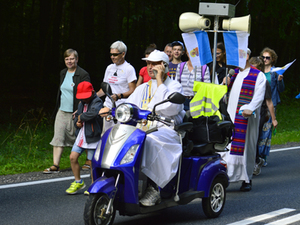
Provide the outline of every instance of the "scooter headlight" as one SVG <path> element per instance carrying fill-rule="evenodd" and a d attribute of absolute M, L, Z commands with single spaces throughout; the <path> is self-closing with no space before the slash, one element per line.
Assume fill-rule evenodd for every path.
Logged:
<path fill-rule="evenodd" d="M 101 138 L 97 146 L 97 148 L 94 154 L 94 158 L 97 162 L 99 160 L 100 152 L 102 142 Z"/>
<path fill-rule="evenodd" d="M 139 146 L 139 144 L 138 144 L 131 146 L 129 150 L 127 152 L 123 158 L 120 163 L 120 165 L 132 162 Z"/>
<path fill-rule="evenodd" d="M 125 123 L 131 120 L 132 119 L 133 111 L 133 107 L 129 104 L 123 104 L 119 105 L 116 109 L 115 116 L 118 121 L 122 123 Z"/>

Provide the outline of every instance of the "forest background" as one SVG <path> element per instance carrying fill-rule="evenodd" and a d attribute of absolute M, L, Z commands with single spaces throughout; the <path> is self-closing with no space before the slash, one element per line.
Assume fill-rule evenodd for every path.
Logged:
<path fill-rule="evenodd" d="M 1 76 L 0 101 L 2 108 L 1 112 L 0 153 L 13 148 L 12 142 L 22 138 L 19 131 L 22 129 L 31 135 L 25 138 L 30 140 L 27 157 L 33 153 L 33 139 L 44 139 L 48 146 L 42 147 L 51 151 L 49 144 L 53 133 L 45 137 L 37 137 L 36 132 L 39 126 L 47 120 L 53 127 L 53 120 L 49 120 L 54 109 L 59 82 L 59 73 L 64 67 L 63 52 L 69 48 L 77 49 L 79 56 L 79 65 L 89 72 L 94 89 L 99 90 L 106 68 L 111 62 L 109 55 L 109 47 L 115 40 L 123 40 L 129 48 L 125 59 L 134 66 L 137 74 L 145 64 L 141 59 L 147 46 L 152 43 L 156 44 L 159 50 L 163 50 L 166 44 L 176 40 L 182 41 L 181 32 L 178 26 L 180 15 L 185 12 L 199 12 L 199 0 L 154 0 L 150 1 L 138 0 L 8 0 L 0 0 L 0 34 L 1 42 L 0 53 Z M 297 70 L 299 65 L 300 39 L 300 0 L 274 0 L 270 1 L 252 0 L 206 0 L 202 2 L 228 3 L 236 5 L 235 18 L 251 14 L 251 34 L 249 38 L 249 47 L 252 51 L 252 56 L 258 56 L 263 48 L 267 46 L 275 50 L 279 56 L 276 66 L 281 67 L 297 58 L 296 62 L 284 73 L 285 90 L 281 95 L 283 103 L 288 103 L 288 107 L 299 109 L 299 100 L 295 100 L 295 96 L 299 93 L 299 80 Z M 210 42 L 213 46 L 213 34 L 209 33 Z M 26 129 L 24 124 L 31 124 L 31 130 Z M 38 142 L 34 148 L 43 149 Z M 222 41 L 222 35 L 218 34 L 218 41 Z M 13 151 L 9 154 L 13 157 L 17 153 Z M 213 25 L 214 17 L 209 17 Z M 220 26 L 224 18 L 220 17 Z M 19 145 L 26 145 L 20 141 Z"/>
<path fill-rule="evenodd" d="M 79 65 L 90 73 L 91 79 L 95 89 L 99 90 L 106 67 L 111 63 L 109 55 L 109 47 L 115 40 L 123 40 L 129 48 L 125 59 L 134 66 L 137 73 L 146 63 L 140 59 L 144 56 L 145 48 L 151 43 L 155 43 L 161 51 L 167 43 L 177 40 L 182 40 L 181 32 L 178 26 L 180 15 L 185 12 L 198 12 L 199 6 L 199 0 L 175 0 L 171 1 L 163 0 L 146 1 L 136 0 L 119 0 L 115 1 L 105 0 L 15 0 L 7 1 L 0 0 L 0 33 L 1 37 L 0 60 L 2 72 L 1 95 L 6 111 L 8 105 L 14 110 L 43 107 L 49 111 L 54 109 L 59 80 L 59 72 L 64 68 L 63 53 L 68 48 L 76 49 L 79 54 Z M 252 19 L 251 26 L 251 34 L 249 38 L 249 46 L 252 51 L 252 56 L 258 55 L 263 48 L 267 46 L 275 50 L 279 56 L 276 66 L 283 66 L 297 58 L 300 48 L 299 42 L 300 34 L 300 0 L 274 0 L 270 1 L 250 0 L 217 0 L 218 3 L 224 2 L 236 5 L 236 17 L 243 16 L 250 14 Z M 288 70 L 284 75 L 286 89 L 281 97 L 294 98 L 299 92 L 299 82 L 297 70 L 300 59 L 298 59 Z M 213 44 L 213 34 L 209 33 L 211 46 Z M 222 41 L 221 33 L 218 37 L 218 41 Z M 220 17 L 220 24 L 224 18 Z M 207 0 L 204 2 L 216 2 Z"/>

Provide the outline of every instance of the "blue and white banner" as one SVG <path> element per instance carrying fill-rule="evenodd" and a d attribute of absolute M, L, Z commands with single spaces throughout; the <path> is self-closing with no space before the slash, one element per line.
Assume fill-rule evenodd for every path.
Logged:
<path fill-rule="evenodd" d="M 194 31 L 196 32 L 188 33 L 182 33 L 182 36 L 187 50 L 189 54 L 190 59 L 193 66 L 194 67 L 199 67 L 209 63 L 213 60 L 212 57 L 209 40 L 208 35 L 205 31 Z"/>
<path fill-rule="evenodd" d="M 226 57 L 227 65 L 237 66 L 237 67 L 241 68 L 245 68 L 247 56 L 248 40 L 249 35 L 247 32 L 239 31 L 225 31 L 223 34 L 224 41 L 226 53 Z"/>
<path fill-rule="evenodd" d="M 271 68 L 271 72 L 275 72 L 281 75 L 297 60 L 295 58 L 295 60 L 289 63 L 282 67 L 277 67 L 275 68 L 276 67 Z"/>

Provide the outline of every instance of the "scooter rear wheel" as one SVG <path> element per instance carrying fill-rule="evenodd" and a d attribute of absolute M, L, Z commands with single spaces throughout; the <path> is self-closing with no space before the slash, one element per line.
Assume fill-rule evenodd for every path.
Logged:
<path fill-rule="evenodd" d="M 116 213 L 113 207 L 114 206 L 111 206 L 109 215 L 105 215 L 105 213 L 107 209 L 109 201 L 109 199 L 107 195 L 103 193 L 99 193 L 101 194 L 90 194 L 85 204 L 84 215 L 84 219 L 85 225 L 112 225 L 115 217 L 115 213 Z"/>
<path fill-rule="evenodd" d="M 219 177 L 217 177 L 212 183 L 209 195 L 209 197 L 205 198 L 202 199 L 202 204 L 203 210 L 206 216 L 210 218 L 214 218 L 218 217 L 221 213 L 224 207 L 226 198 L 226 190 L 223 179 Z"/>

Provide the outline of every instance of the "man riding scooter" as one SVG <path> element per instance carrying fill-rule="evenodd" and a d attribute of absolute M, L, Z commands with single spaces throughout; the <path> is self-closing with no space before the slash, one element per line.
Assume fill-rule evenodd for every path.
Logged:
<path fill-rule="evenodd" d="M 160 122 L 155 121 L 153 122 L 149 122 L 142 130 L 158 127 L 158 130 L 147 135 L 145 142 L 144 151 L 141 163 L 142 172 L 148 177 L 148 187 L 144 196 L 139 202 L 144 206 L 152 206 L 160 202 L 161 199 L 158 186 L 162 188 L 176 175 L 178 168 L 179 161 L 182 151 L 179 135 L 174 130 Z M 166 99 L 171 94 L 175 92 L 182 93 L 182 87 L 180 83 L 171 79 L 167 76 L 169 60 L 167 55 L 161 51 L 156 50 L 149 54 L 149 58 L 143 58 L 147 63 L 147 71 L 152 80 L 137 87 L 127 100 L 126 102 L 134 104 L 143 109 L 153 110 L 154 105 Z M 171 119 L 175 121 L 175 125 L 182 123 L 185 112 L 182 104 L 176 104 L 169 102 L 156 107 L 156 112 L 162 116 Z M 102 113 L 108 112 L 109 108 L 104 108 L 100 110 L 101 116 L 106 116 Z"/>

